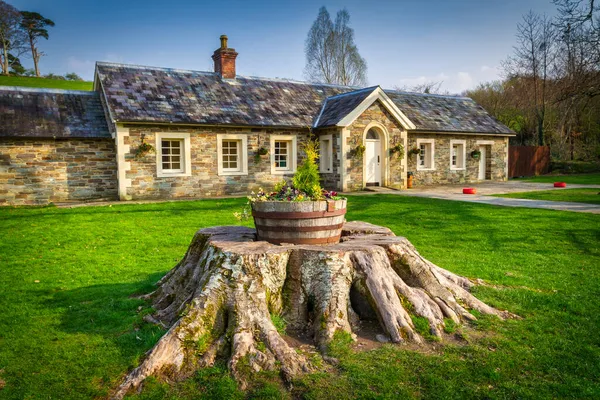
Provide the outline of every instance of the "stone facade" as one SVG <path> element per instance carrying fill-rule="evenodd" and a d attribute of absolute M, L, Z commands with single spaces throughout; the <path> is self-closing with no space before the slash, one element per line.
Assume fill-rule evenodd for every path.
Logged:
<path fill-rule="evenodd" d="M 131 183 L 125 188 L 127 199 L 157 199 L 210 197 L 228 195 L 246 195 L 251 191 L 261 187 L 268 189 L 284 178 L 290 180 L 293 174 L 271 174 L 270 149 L 270 135 L 295 135 L 297 139 L 297 165 L 301 164 L 303 157 L 301 147 L 308 137 L 309 130 L 291 129 L 226 128 L 210 127 L 170 127 L 135 125 L 126 125 L 129 134 L 124 137 L 124 144 L 129 146 L 129 151 L 125 155 L 125 162 L 129 165 L 125 170 L 125 176 Z M 136 157 L 136 150 L 142 142 L 142 136 L 145 143 L 155 146 L 157 133 L 181 132 L 190 134 L 191 176 L 157 177 L 157 156 L 153 151 L 142 157 Z M 218 176 L 217 134 L 226 134 L 247 135 L 248 144 L 247 159 L 248 166 L 247 175 Z M 258 150 L 262 146 L 270 152 L 266 155 L 258 155 Z"/>
<path fill-rule="evenodd" d="M 479 160 L 472 159 L 471 152 L 483 145 L 487 146 L 487 162 L 488 174 L 486 178 L 495 181 L 502 181 L 507 179 L 508 137 L 480 135 L 441 134 L 409 133 L 407 151 L 417 146 L 417 139 L 434 139 L 434 168 L 430 170 L 418 170 L 417 165 L 418 155 L 408 155 L 407 162 L 408 171 L 414 172 L 413 186 L 477 182 L 479 173 Z M 466 144 L 465 168 L 461 170 L 452 170 L 450 166 L 451 140 L 464 140 Z"/>
<path fill-rule="evenodd" d="M 43 205 L 43 204 L 96 199 L 106 199 L 115 200 L 117 196 L 117 169 L 115 147 L 112 139 L 52 139 L 30 138 L 25 139 L 15 138 L 0 138 L 0 205 Z"/>
<path fill-rule="evenodd" d="M 355 154 L 355 150 L 359 144 L 364 144 L 364 138 L 368 127 L 372 127 L 379 132 L 384 149 L 382 153 L 383 162 L 382 185 L 399 189 L 404 187 L 405 171 L 405 160 L 394 154 L 390 154 L 390 148 L 400 143 L 406 148 L 405 140 L 406 134 L 403 128 L 378 100 L 366 110 L 346 129 L 346 151 L 345 190 L 350 191 L 362 190 L 365 186 L 364 177 L 364 166 L 366 154 L 359 158 Z M 384 129 L 387 134 L 387 142 L 384 133 Z"/>
<path fill-rule="evenodd" d="M 336 127 L 337 128 L 328 128 L 318 130 L 318 136 L 331 135 L 332 141 L 332 171 L 328 173 L 321 172 L 321 184 L 324 189 L 330 190 L 341 191 L 342 189 L 340 185 L 341 179 L 341 154 L 342 156 L 341 148 L 341 129 Z"/>

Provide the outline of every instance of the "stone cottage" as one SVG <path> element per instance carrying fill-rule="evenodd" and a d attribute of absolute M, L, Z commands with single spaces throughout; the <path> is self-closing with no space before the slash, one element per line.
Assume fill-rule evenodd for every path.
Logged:
<path fill-rule="evenodd" d="M 236 51 L 227 46 L 227 37 L 221 36 L 221 47 L 213 53 L 214 73 L 97 62 L 93 92 L 88 92 L 0 87 L 0 204 L 36 204 L 97 199 L 156 199 L 205 197 L 245 193 L 260 186 L 268 187 L 284 178 L 291 177 L 302 160 L 302 144 L 311 136 L 318 138 L 320 145 L 320 170 L 324 187 L 344 192 L 361 190 L 368 186 L 381 186 L 399 189 L 406 188 L 407 173 L 412 171 L 415 185 L 473 182 L 481 180 L 505 180 L 507 176 L 508 138 L 515 135 L 469 98 L 384 90 L 378 86 L 360 88 L 236 75 Z M 481 157 L 471 156 L 477 149 Z"/>

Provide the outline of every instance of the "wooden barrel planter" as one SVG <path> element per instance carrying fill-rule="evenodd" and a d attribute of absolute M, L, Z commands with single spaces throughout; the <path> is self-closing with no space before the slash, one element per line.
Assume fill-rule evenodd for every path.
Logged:
<path fill-rule="evenodd" d="M 339 242 L 342 228 L 345 220 L 346 206 L 346 200 L 290 202 L 281 202 L 269 201 L 252 203 L 252 212 L 257 234 L 257 240 L 262 240 L 276 244 L 286 243 L 299 244 L 327 244 Z"/>

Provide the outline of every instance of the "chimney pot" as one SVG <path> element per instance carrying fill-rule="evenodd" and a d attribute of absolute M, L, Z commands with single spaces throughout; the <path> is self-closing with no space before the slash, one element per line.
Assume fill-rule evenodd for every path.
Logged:
<path fill-rule="evenodd" d="M 226 49 L 227 47 L 228 37 L 225 35 L 221 35 L 220 38 L 221 45 L 221 49 Z"/>
<path fill-rule="evenodd" d="M 227 43 L 228 39 L 226 35 L 221 35 L 220 37 L 221 47 L 213 52 L 212 58 L 214 62 L 214 72 L 219 74 L 223 79 L 235 79 L 236 75 L 236 58 L 238 54 L 233 48 L 229 48 Z"/>

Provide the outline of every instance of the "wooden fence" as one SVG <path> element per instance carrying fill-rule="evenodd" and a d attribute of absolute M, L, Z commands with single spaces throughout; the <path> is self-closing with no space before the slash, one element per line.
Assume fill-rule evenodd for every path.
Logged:
<path fill-rule="evenodd" d="M 544 174 L 549 172 L 550 164 L 550 148 L 547 146 L 509 146 L 509 159 L 508 178 L 527 176 L 532 176 Z"/>

